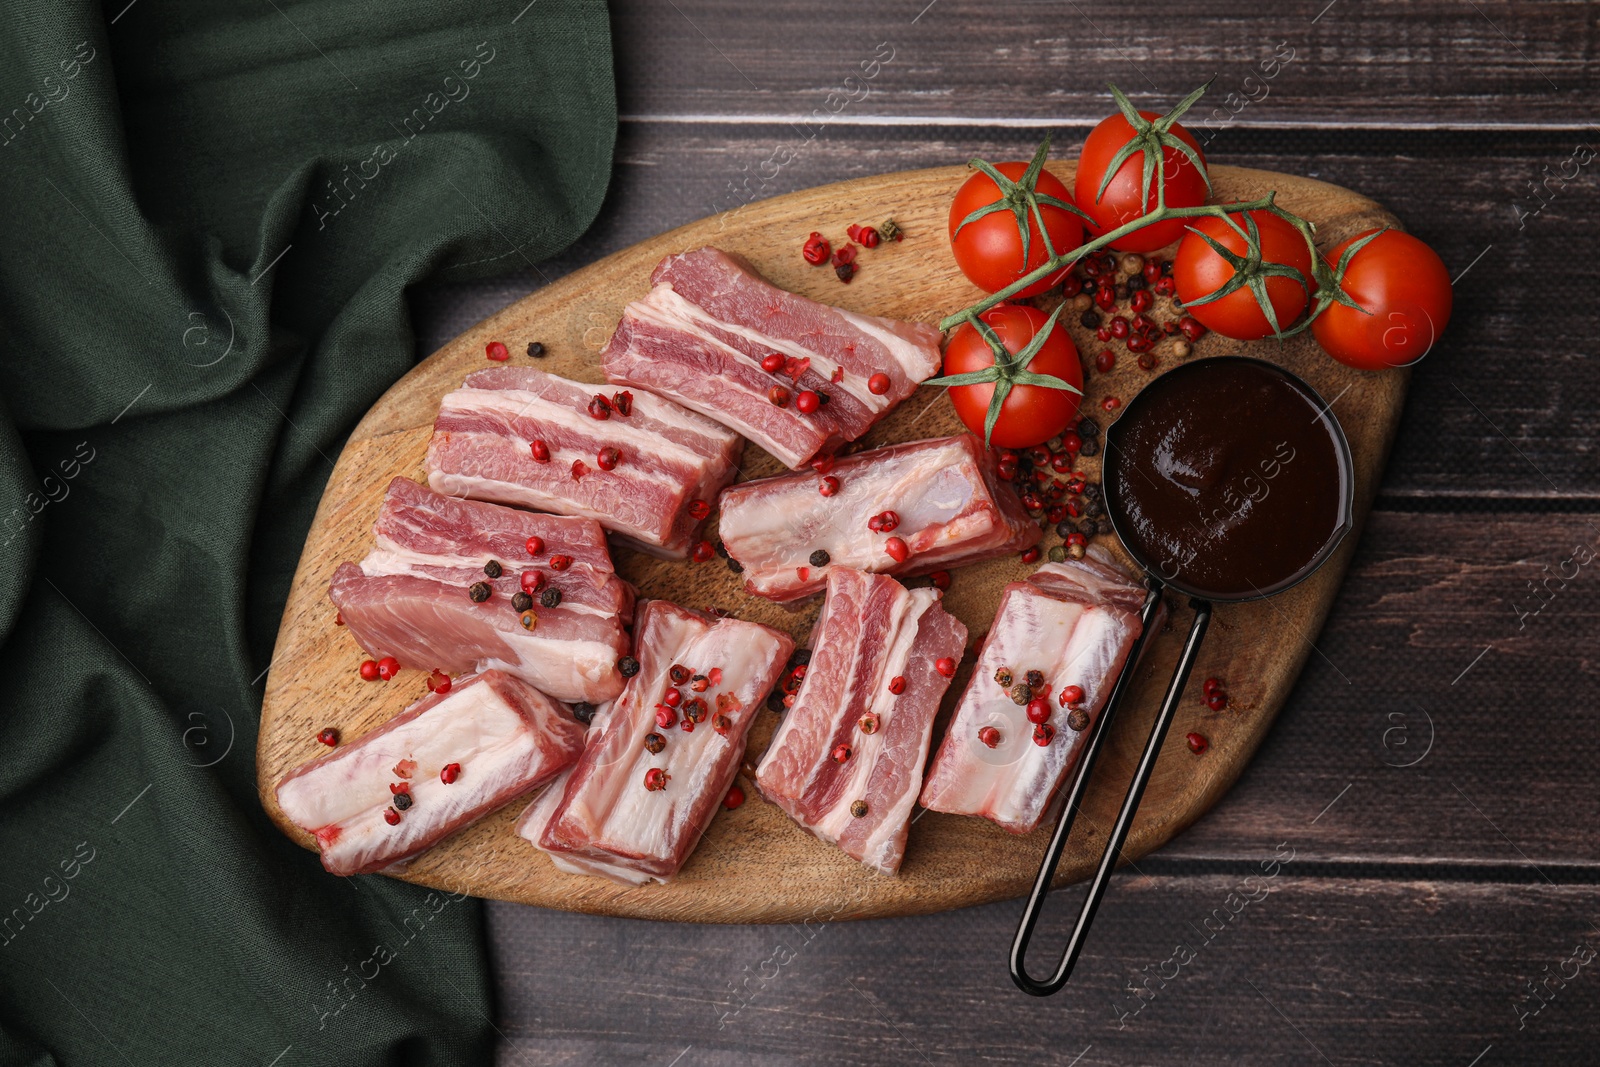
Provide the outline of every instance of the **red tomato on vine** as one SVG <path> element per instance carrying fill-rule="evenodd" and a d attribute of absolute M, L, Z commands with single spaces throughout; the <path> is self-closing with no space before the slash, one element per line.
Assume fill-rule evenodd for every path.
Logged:
<path fill-rule="evenodd" d="M 991 164 L 976 158 L 970 164 L 978 170 L 959 189 L 951 205 L 948 225 L 952 250 L 959 267 L 972 283 L 993 294 L 1045 264 L 1052 254 L 1068 251 L 1082 243 L 1083 228 L 1065 185 L 1042 167 L 1051 141 L 1047 135 L 1031 161 Z M 1058 283 L 1069 268 L 1064 268 L 1016 292 L 1017 298 L 1035 295 Z"/>
<path fill-rule="evenodd" d="M 1057 320 L 1062 308 L 1048 316 L 1031 306 L 1002 304 L 980 314 L 981 327 L 966 321 L 952 333 L 944 355 L 944 376 L 928 383 L 947 386 L 958 415 L 969 430 L 985 437 L 985 443 L 1007 448 L 1023 448 L 1042 443 L 1064 431 L 1076 417 L 1081 399 L 1082 371 L 1075 344 Z"/>
<path fill-rule="evenodd" d="M 1326 258 L 1340 278 L 1341 289 L 1355 306 L 1335 300 L 1312 321 L 1312 333 L 1323 350 L 1338 361 L 1359 369 L 1378 370 L 1408 365 L 1424 357 L 1447 325 L 1454 304 L 1450 275 L 1438 254 L 1421 240 L 1395 229 L 1362 233 L 1334 248 Z"/>
<path fill-rule="evenodd" d="M 1081 152 L 1075 183 L 1075 203 L 1091 217 L 1090 233 L 1097 237 L 1153 211 L 1160 204 L 1176 209 L 1203 205 L 1211 189 L 1203 152 L 1194 137 L 1176 121 L 1204 93 L 1206 86 L 1189 95 L 1165 116 L 1134 109 L 1128 98 L 1112 85 L 1111 89 L 1121 113 L 1102 120 L 1088 136 Z M 1111 243 L 1111 248 L 1142 253 L 1157 250 L 1184 236 L 1185 219 L 1178 218 L 1145 225 Z"/>
<path fill-rule="evenodd" d="M 1211 216 L 1194 219 L 1175 256 L 1173 271 L 1177 294 L 1186 312 L 1220 335 L 1241 340 L 1254 340 L 1283 332 L 1307 307 L 1312 279 L 1312 252 L 1303 234 L 1291 223 L 1270 211 L 1254 211 L 1222 218 Z M 1263 310 L 1271 307 L 1271 319 Z"/>

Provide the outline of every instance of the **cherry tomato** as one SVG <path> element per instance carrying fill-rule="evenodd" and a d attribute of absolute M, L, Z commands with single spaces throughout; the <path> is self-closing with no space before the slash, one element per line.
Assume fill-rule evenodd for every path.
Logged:
<path fill-rule="evenodd" d="M 1004 400 L 990 439 L 994 446 L 1013 449 L 1034 446 L 1058 435 L 1075 420 L 1081 399 L 1080 394 L 1049 387 L 1023 384 L 1014 386 Z M 1049 315 L 1026 305 L 1000 305 L 980 315 L 1010 353 L 1021 352 L 1049 320 Z M 1028 364 L 1027 371 L 1055 376 L 1081 389 L 1082 373 L 1075 345 L 1065 329 L 1057 322 L 1039 351 Z M 993 353 L 985 340 L 969 322 L 953 332 L 944 355 L 944 374 L 951 375 L 977 371 L 993 366 Z M 959 417 L 968 429 L 982 438 L 994 383 L 952 387 L 949 391 Z"/>
<path fill-rule="evenodd" d="M 1248 285 L 1216 301 L 1196 305 L 1191 303 L 1226 284 L 1235 274 L 1235 268 L 1193 232 L 1183 238 L 1174 261 L 1173 275 L 1178 297 L 1187 312 L 1212 331 L 1238 340 L 1256 340 L 1275 332 Z M 1308 302 L 1307 287 L 1311 285 L 1312 261 L 1306 241 L 1291 223 L 1268 211 L 1249 212 L 1258 229 L 1263 262 L 1280 264 L 1300 270 L 1304 283 L 1289 277 L 1271 276 L 1265 278 L 1265 287 L 1280 330 L 1289 327 L 1303 312 Z M 1191 220 L 1191 225 L 1237 255 L 1246 255 L 1247 241 L 1221 218 L 1209 216 Z M 1248 232 L 1242 212 L 1229 217 Z"/>
<path fill-rule="evenodd" d="M 1021 235 L 1014 213 L 1009 208 L 994 211 L 962 227 L 962 223 L 971 213 L 1002 198 L 1000 189 L 989 176 L 978 171 L 966 180 L 953 199 L 949 219 L 949 233 L 955 259 L 967 278 L 987 292 L 996 292 L 1044 264 L 1049 257 L 1036 220 L 1030 214 L 1028 256 L 1024 264 Z M 1066 210 L 1046 204 L 1039 206 L 1052 245 L 1057 253 L 1076 248 L 1083 241 L 1082 221 Z M 1046 171 L 1040 171 L 1034 191 L 1071 203 L 1071 194 L 1063 183 Z M 1069 268 L 1064 269 L 1017 292 L 1018 297 L 1034 295 L 1059 282 Z M 996 163 L 995 169 L 1012 181 L 1020 179 L 1029 165 L 1023 162 Z"/>
<path fill-rule="evenodd" d="M 1342 284 L 1345 292 L 1368 313 L 1335 302 L 1312 322 L 1312 332 L 1320 347 L 1336 360 L 1360 369 L 1377 370 L 1408 365 L 1423 357 L 1446 327 L 1454 303 L 1449 273 L 1437 253 L 1416 237 L 1391 229 L 1382 233 L 1357 251 L 1348 266 Z M 1335 267 L 1346 249 L 1367 234 L 1361 233 L 1340 245 L 1325 257 Z"/>
<path fill-rule="evenodd" d="M 1096 221 L 1090 232 L 1094 237 L 1125 224 L 1155 209 L 1158 203 L 1157 190 L 1152 179 L 1148 209 L 1142 204 L 1144 153 L 1136 151 L 1123 161 L 1098 200 L 1096 195 L 1112 159 L 1136 132 L 1120 112 L 1101 121 L 1086 139 L 1080 156 L 1075 185 L 1075 203 Z M 1169 146 L 1163 150 L 1165 201 L 1168 207 L 1195 207 L 1204 203 L 1208 194 L 1205 178 L 1183 153 Z M 1123 251 L 1150 252 L 1164 247 L 1184 236 L 1186 219 L 1171 219 L 1137 229 L 1111 245 Z M 1193 149 L 1203 164 L 1205 156 L 1193 136 L 1180 124 L 1174 124 L 1170 131 Z M 1161 117 L 1154 112 L 1140 111 L 1140 116 L 1153 121 Z"/>

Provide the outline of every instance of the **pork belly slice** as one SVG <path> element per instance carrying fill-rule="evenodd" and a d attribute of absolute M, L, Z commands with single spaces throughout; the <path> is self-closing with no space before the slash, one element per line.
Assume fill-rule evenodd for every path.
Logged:
<path fill-rule="evenodd" d="M 834 566 L 829 573 L 826 599 L 811 639 L 812 653 L 805 678 L 758 768 L 755 782 L 761 793 L 819 839 L 837 845 L 851 857 L 886 874 L 896 874 L 903 856 L 911 812 L 920 790 L 935 717 L 950 681 L 934 665 L 943 656 L 959 663 L 965 646 L 967 627 L 942 609 L 939 592 L 930 588 L 907 590 L 892 578 Z M 842 764 L 833 759 L 840 745 L 849 747 L 850 755 Z M 906 684 L 897 696 L 889 688 L 897 676 Z"/>
<path fill-rule="evenodd" d="M 568 872 L 600 875 L 625 884 L 665 882 L 675 875 L 697 844 L 735 778 L 743 756 L 748 728 L 794 649 L 793 639 L 775 629 L 734 619 L 717 619 L 658 599 L 641 603 L 637 621 L 639 672 L 629 680 L 618 700 L 592 723 L 583 753 L 558 793 L 554 787 L 524 815 L 518 831 Z M 665 726 L 657 718 L 669 688 L 679 691 L 682 702 L 666 716 L 677 721 Z M 696 692 L 693 678 L 676 685 L 669 674 L 674 666 L 705 678 L 706 688 Z M 645 786 L 650 770 L 666 774 L 663 789 Z"/>
<path fill-rule="evenodd" d="M 614 573 L 603 529 L 594 520 L 540 514 L 443 496 L 405 478 L 391 481 L 374 527 L 375 547 L 360 563 L 343 563 L 333 575 L 328 594 L 357 642 L 373 657 L 393 656 L 405 667 L 460 672 L 493 667 L 505 670 L 560 700 L 598 703 L 616 697 L 624 684 L 616 663 L 628 650 L 634 591 Z M 535 572 L 543 584 L 532 609 L 536 626 L 528 630 L 512 603 L 524 572 Z M 473 602 L 468 589 L 482 581 L 493 589 L 487 602 Z M 537 598 L 548 588 L 561 594 L 556 607 L 545 607 Z M 544 540 L 544 552 L 531 559 L 526 546 L 532 535 Z M 503 566 L 500 578 L 489 579 L 484 566 L 492 559 Z M 551 562 L 562 555 L 572 562 L 558 571 Z"/>
<path fill-rule="evenodd" d="M 628 305 L 618 327 L 602 353 L 604 371 L 609 381 L 650 389 L 732 427 L 790 467 L 798 469 L 816 455 L 858 438 L 940 367 L 940 334 L 934 326 L 856 314 L 793 294 L 768 283 L 743 259 L 709 247 L 666 257 L 653 272 L 650 294 Z M 830 399 L 810 415 L 772 404 L 768 391 L 779 384 L 792 393 L 810 389 Z M 761 369 L 762 360 L 774 353 L 786 358 L 785 366 L 774 373 Z M 871 393 L 867 382 L 877 372 L 886 375 L 889 388 L 882 394 Z"/>
<path fill-rule="evenodd" d="M 290 820 L 316 837 L 325 869 L 339 875 L 370 873 L 413 858 L 450 834 L 550 780 L 580 756 L 585 730 L 569 710 L 530 686 L 496 669 L 457 679 L 448 692 L 430 694 L 378 729 L 292 771 L 276 787 L 277 802 Z M 397 806 L 390 786 L 405 782 L 412 802 L 392 826 L 384 814 Z M 448 784 L 440 774 L 450 764 L 459 764 L 459 774 Z"/>
<path fill-rule="evenodd" d="M 695 518 L 691 506 L 698 500 L 710 505 L 719 490 L 735 477 L 744 442 L 725 427 L 649 392 L 633 392 L 630 414 L 613 411 L 605 420 L 592 417 L 587 409 L 597 393 L 610 401 L 616 390 L 575 382 L 531 368 L 497 367 L 476 372 L 443 399 L 426 458 L 430 485 L 441 493 L 593 519 L 631 545 L 658 556 L 684 558 L 705 517 Z M 597 455 L 607 446 L 620 450 L 620 463 L 611 471 L 601 470 Z M 549 462 L 535 460 L 531 443 L 538 440 L 549 450 Z"/>
<path fill-rule="evenodd" d="M 792 474 L 740 483 L 722 492 L 719 531 L 728 553 L 743 566 L 747 591 L 781 602 L 793 601 L 822 590 L 830 566 L 909 576 L 1020 551 L 1040 541 L 1042 528 L 1029 519 L 1016 494 L 998 480 L 994 456 L 972 434 L 965 435 L 900 444 L 840 458 L 830 473 L 840 484 L 832 497 L 821 496 L 817 474 Z M 868 520 L 887 510 L 896 512 L 900 525 L 890 533 L 872 532 Z M 899 563 L 884 548 L 891 536 L 901 538 L 911 554 Z M 827 567 L 812 567 L 808 558 L 820 548 L 831 560 Z"/>
<path fill-rule="evenodd" d="M 923 789 L 920 803 L 934 811 L 986 817 L 1012 833 L 1028 833 L 1038 826 L 1081 749 L 1141 631 L 1140 613 L 1147 591 L 1108 562 L 1091 556 L 1079 561 L 1046 564 L 1026 580 L 1007 584 L 972 678 L 957 707 Z M 995 678 L 1001 667 L 1010 672 L 1015 686 L 1033 669 L 1043 673 L 1046 685 L 1035 694 L 1049 698 L 1054 738 L 1045 746 L 1036 745 L 1026 712 Z M 1061 706 L 1060 695 L 1069 684 L 1083 689 L 1081 730 L 1069 727 L 1072 708 Z M 999 733 L 993 748 L 979 740 L 979 731 L 992 727 Z"/>

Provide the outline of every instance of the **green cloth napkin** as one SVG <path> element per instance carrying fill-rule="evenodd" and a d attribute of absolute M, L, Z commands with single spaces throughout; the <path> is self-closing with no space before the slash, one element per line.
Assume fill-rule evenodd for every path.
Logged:
<path fill-rule="evenodd" d="M 608 181 L 617 119 L 604 4 L 548 0 L 446 4 L 401 0 L 112 0 L 105 7 L 13 0 L 0 35 L 0 1004 L 0 1064 L 488 1064 L 495 1036 L 479 905 L 376 876 L 339 880 L 269 824 L 256 795 L 253 754 L 264 678 L 290 579 L 333 460 L 356 421 L 417 360 L 403 291 L 424 278 L 466 278 L 522 268 L 567 246 L 595 217 Z"/>

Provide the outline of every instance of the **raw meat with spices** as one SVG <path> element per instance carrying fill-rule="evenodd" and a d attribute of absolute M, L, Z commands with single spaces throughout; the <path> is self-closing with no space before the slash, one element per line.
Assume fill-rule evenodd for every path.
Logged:
<path fill-rule="evenodd" d="M 339 875 L 370 873 L 410 859 L 457 830 L 547 782 L 577 759 L 583 745 L 584 728 L 566 708 L 524 683 L 498 670 L 457 679 L 447 693 L 432 693 L 378 729 L 289 773 L 276 787 L 277 802 L 289 819 L 316 837 L 325 869 Z"/>
<path fill-rule="evenodd" d="M 733 427 L 791 468 L 799 468 L 816 455 L 858 438 L 938 370 L 940 335 L 934 326 L 857 314 L 810 300 L 769 284 L 742 258 L 708 247 L 666 257 L 653 272 L 650 294 L 628 305 L 618 327 L 601 354 L 609 381 L 650 389 Z M 828 398 L 810 413 L 799 409 L 798 397 L 803 390 Z"/>
<path fill-rule="evenodd" d="M 426 457 L 430 485 L 440 493 L 594 519 L 633 546 L 656 555 L 683 559 L 717 494 L 735 475 L 744 442 L 725 427 L 650 393 L 585 385 L 531 368 L 499 367 L 471 373 L 461 388 L 444 396 Z"/>
<path fill-rule="evenodd" d="M 792 708 L 787 711 L 757 771 L 756 784 L 764 795 L 822 841 L 837 844 L 846 854 L 888 875 L 897 872 L 903 855 L 911 813 L 920 791 L 934 720 L 951 678 L 938 669 L 942 662 L 952 676 L 965 648 L 967 627 L 942 609 L 939 592 L 930 588 L 907 590 L 891 577 L 830 567 L 825 603 L 811 639 L 812 653 Z"/>
<path fill-rule="evenodd" d="M 555 786 L 522 817 L 518 832 L 549 854 L 561 870 L 603 876 L 628 885 L 668 880 L 678 871 L 704 833 L 738 771 L 751 722 L 794 649 L 790 636 L 761 625 L 728 618 L 718 619 L 659 600 L 641 603 L 637 625 L 639 670 L 613 705 L 593 720 L 583 754 L 557 793 Z"/>
<path fill-rule="evenodd" d="M 1023 550 L 1041 540 L 1042 528 L 1028 517 L 1015 493 L 998 479 L 994 457 L 975 436 L 967 435 L 899 444 L 841 458 L 826 477 L 837 480 L 836 490 L 823 496 L 824 479 L 814 474 L 791 474 L 741 483 L 723 491 L 718 529 L 729 555 L 742 565 L 747 591 L 782 602 L 797 600 L 822 589 L 831 566 L 910 576 Z M 818 566 L 810 561 L 820 550 L 828 562 Z M 890 553 L 898 548 L 904 550 L 903 560 Z M 893 521 L 879 522 L 887 512 Z"/>
<path fill-rule="evenodd" d="M 986 817 L 1012 833 L 1027 833 L 1038 826 L 1084 744 L 1089 728 L 1100 713 L 1141 630 L 1140 613 L 1147 591 L 1109 562 L 1092 555 L 1081 560 L 1046 564 L 1026 580 L 1007 584 L 975 670 L 938 751 L 921 796 L 922 805 L 935 811 Z M 1029 720 L 1028 703 L 1043 698 L 1049 720 L 1039 725 Z M 1038 672 L 1037 683 L 1029 684 L 1028 672 Z M 1158 630 L 1163 619 L 1159 613 L 1152 625 Z"/>
<path fill-rule="evenodd" d="M 623 683 L 616 661 L 628 653 L 634 591 L 613 570 L 604 533 L 594 520 L 540 514 L 439 495 L 407 478 L 391 481 L 374 527 L 376 546 L 360 563 L 343 563 L 333 575 L 328 594 L 355 640 L 373 657 L 394 656 L 403 667 L 461 672 L 490 667 L 503 669 L 562 701 L 602 702 L 618 695 Z M 519 611 L 513 598 L 531 588 L 531 608 Z M 473 599 L 473 586 L 485 586 L 490 594 L 481 603 Z M 543 542 L 539 555 L 530 555 L 527 542 L 534 536 Z M 500 577 L 489 577 L 490 562 L 500 565 Z"/>

